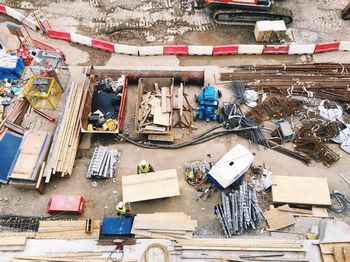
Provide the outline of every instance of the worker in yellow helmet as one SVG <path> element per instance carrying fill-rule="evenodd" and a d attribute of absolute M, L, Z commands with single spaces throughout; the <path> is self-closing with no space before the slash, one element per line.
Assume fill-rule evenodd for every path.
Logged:
<path fill-rule="evenodd" d="M 131 207 L 127 208 L 125 203 L 123 202 L 119 202 L 117 206 L 116 207 L 116 211 L 118 216 L 124 217 L 128 216 L 131 211 L 130 208 Z"/>
<path fill-rule="evenodd" d="M 154 170 L 152 166 L 147 161 L 143 160 L 138 164 L 138 172 L 136 173 L 141 174 L 152 172 L 154 172 Z"/>

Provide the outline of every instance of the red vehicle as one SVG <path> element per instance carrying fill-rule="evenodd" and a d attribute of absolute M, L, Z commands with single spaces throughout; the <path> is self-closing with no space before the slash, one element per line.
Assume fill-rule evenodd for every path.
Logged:
<path fill-rule="evenodd" d="M 204 7 L 208 8 L 213 17 L 214 21 L 218 24 L 229 25 L 255 25 L 256 21 L 267 20 L 284 20 L 286 24 L 290 24 L 293 20 L 291 11 L 280 7 L 278 7 L 274 4 L 274 0 L 197 0 L 198 7 Z"/>

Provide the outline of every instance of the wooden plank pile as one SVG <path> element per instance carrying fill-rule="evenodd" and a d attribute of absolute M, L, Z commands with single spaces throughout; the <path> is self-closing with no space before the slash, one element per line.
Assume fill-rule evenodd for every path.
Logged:
<path fill-rule="evenodd" d="M 198 225 L 197 220 L 194 220 L 189 216 L 184 213 L 180 212 L 171 212 L 167 213 L 140 214 L 138 214 L 134 219 L 133 225 L 131 233 L 135 235 L 136 238 L 145 238 L 173 239 L 191 239 L 194 231 L 195 231 Z"/>
<path fill-rule="evenodd" d="M 1 112 L 2 118 L 2 120 L 0 124 L 0 134 L 1 134 L 8 129 L 12 129 L 11 126 L 15 126 L 19 125 L 22 121 L 25 114 L 29 106 L 29 102 L 26 99 L 22 98 L 24 99 L 19 99 L 15 101 L 11 104 L 5 117 L 4 116 L 5 112 Z M 16 131 L 17 133 L 17 130 L 13 130 Z"/>
<path fill-rule="evenodd" d="M 149 79 L 140 79 L 138 89 L 138 101 L 136 111 L 136 132 L 146 134 L 171 135 L 172 133 L 173 100 L 173 79 L 163 79 L 151 78 Z"/>
<path fill-rule="evenodd" d="M 59 221 L 40 221 L 39 226 L 38 232 L 36 234 L 35 238 L 40 239 L 80 239 L 84 238 L 89 239 L 99 239 L 100 224 L 100 220 L 93 220 L 91 230 L 92 228 L 92 232 L 86 232 L 86 220 L 69 220 L 65 221 L 61 220 Z"/>
<path fill-rule="evenodd" d="M 49 150 L 51 141 L 51 136 L 49 132 L 31 130 L 26 132 L 23 139 L 19 150 L 19 154 L 15 165 L 9 178 L 10 180 L 10 184 L 18 188 L 37 189 L 40 191 L 40 171 L 42 170 L 42 166 Z"/>
<path fill-rule="evenodd" d="M 80 116 L 81 101 L 83 90 L 83 85 L 77 85 L 72 83 L 68 91 L 69 93 L 66 98 L 64 111 L 63 112 L 58 123 L 57 128 L 55 133 L 45 169 L 44 175 L 46 184 L 50 182 L 51 175 L 63 177 L 71 177 L 80 137 Z"/>
<path fill-rule="evenodd" d="M 23 251 L 25 247 L 27 238 L 28 237 L 24 234 L 13 233 L 9 234 L 1 234 L 0 237 L 0 252 L 3 251 Z"/>
<path fill-rule="evenodd" d="M 135 202 L 156 199 L 176 196 L 180 195 L 179 186 L 176 169 L 172 169 L 170 170 L 166 170 L 142 174 L 126 176 L 122 176 L 122 184 L 123 202 Z"/>
<path fill-rule="evenodd" d="M 105 262 L 109 260 L 103 253 L 99 252 L 95 252 L 93 253 L 74 254 L 72 253 L 63 253 L 47 255 L 38 255 L 34 256 L 32 255 L 28 255 L 16 256 L 15 258 L 11 259 L 11 262 L 33 262 L 37 261 L 42 262 L 50 262 L 48 261 L 60 262 Z M 136 262 L 136 260 L 121 260 L 124 262 Z"/>
<path fill-rule="evenodd" d="M 328 212 L 326 208 L 312 206 L 310 209 L 295 208 L 291 208 L 288 204 L 279 207 L 274 209 L 274 206 L 270 206 L 270 210 L 265 212 L 264 213 L 265 218 L 269 227 L 268 231 L 269 230 L 278 230 L 287 227 L 296 223 L 295 217 L 310 217 L 327 218 L 329 217 Z"/>

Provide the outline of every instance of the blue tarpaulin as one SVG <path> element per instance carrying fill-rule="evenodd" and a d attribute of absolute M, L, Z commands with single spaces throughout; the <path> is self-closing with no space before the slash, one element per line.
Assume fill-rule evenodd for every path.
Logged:
<path fill-rule="evenodd" d="M 118 217 L 114 217 L 116 218 L 103 218 L 102 224 L 102 228 L 101 233 L 104 235 L 130 235 L 133 221 L 133 218 L 129 217 L 124 218 Z"/>
<path fill-rule="evenodd" d="M 0 182 L 7 183 L 8 179 L 8 177 L 11 173 L 18 156 L 19 150 L 20 145 L 23 137 L 10 133 L 7 132 L 3 137 L 0 142 L 0 147 L 1 151 L 0 156 Z"/>
<path fill-rule="evenodd" d="M 22 58 L 18 58 L 17 56 L 4 55 L 6 56 L 0 56 L 0 79 L 19 79 L 24 69 L 25 65 Z"/>

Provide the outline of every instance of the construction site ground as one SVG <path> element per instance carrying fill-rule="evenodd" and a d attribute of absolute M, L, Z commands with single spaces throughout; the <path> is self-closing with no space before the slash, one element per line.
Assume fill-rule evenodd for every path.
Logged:
<path fill-rule="evenodd" d="M 327 168 L 320 163 L 313 163 L 309 166 L 272 150 L 250 144 L 246 139 L 231 135 L 216 139 L 200 145 L 174 150 L 147 150 L 119 141 L 113 135 L 82 135 L 73 175 L 69 178 L 55 178 L 48 184 L 44 196 L 35 191 L 15 189 L 7 184 L 0 187 L 0 213 L 30 216 L 48 216 L 46 209 L 48 200 L 52 194 L 82 194 L 86 200 L 86 206 L 83 218 L 94 217 L 115 216 L 115 205 L 122 199 L 121 184 L 121 176 L 135 174 L 138 161 L 145 159 L 157 170 L 177 168 L 181 196 L 131 204 L 133 213 L 145 213 L 175 211 L 182 211 L 198 220 L 199 228 L 197 233 L 202 236 L 213 237 L 222 235 L 220 227 L 214 215 L 214 205 L 220 202 L 220 192 L 215 192 L 208 201 L 199 200 L 196 191 L 184 180 L 184 164 L 188 161 L 198 159 L 215 161 L 234 146 L 239 143 L 250 149 L 255 155 L 255 165 L 265 165 L 273 174 L 284 175 L 327 177 L 330 189 L 340 191 L 349 197 L 350 187 L 339 177 L 339 173 L 349 176 L 350 155 L 345 153 L 336 144 L 330 147 L 343 156 L 334 166 Z M 180 10 L 188 5 L 178 7 L 177 3 L 192 2 L 188 1 L 157 0 L 151 1 L 111 1 L 97 0 L 68 2 L 62 1 L 12 1 L 0 0 L 1 3 L 24 9 L 41 8 L 54 27 L 62 30 L 79 32 L 123 43 L 142 44 L 171 43 L 205 44 L 254 43 L 253 27 L 215 27 L 203 10 L 188 9 L 183 16 Z M 111 54 L 90 48 L 44 38 L 36 33 L 31 33 L 35 37 L 41 39 L 61 49 L 66 55 L 74 81 L 81 84 L 83 66 L 91 65 L 109 68 L 128 68 L 163 67 L 170 70 L 180 66 L 204 66 L 206 70 L 206 80 L 222 90 L 224 95 L 220 102 L 229 101 L 233 96 L 228 85 L 218 84 L 212 74 L 222 69 L 217 67 L 227 67 L 244 64 L 264 64 L 310 62 L 350 62 L 350 54 L 332 53 L 303 56 L 255 56 L 199 57 L 136 57 Z M 338 13 L 345 4 L 346 0 L 311 0 L 283 1 L 282 6 L 292 9 L 294 16 L 293 30 L 298 42 L 311 43 L 319 41 L 350 40 L 348 32 L 349 22 L 340 20 Z M 90 158 L 95 147 L 103 144 L 121 150 L 122 156 L 115 183 L 110 179 L 97 181 L 97 185 L 85 177 Z M 132 132 L 137 86 L 132 84 L 128 89 L 125 132 Z M 320 220 L 316 218 L 298 218 L 297 223 L 285 231 L 305 233 Z M 5 25 L 10 21 L 1 15 L 0 34 L 6 47 L 13 48 L 18 46 L 17 39 L 10 35 Z M 195 123 L 198 127 L 197 134 L 217 123 Z M 193 87 L 188 92 L 193 102 L 193 95 L 199 92 L 199 87 Z M 45 129 L 46 121 L 38 117 L 37 121 L 42 123 Z M 264 230 L 253 231 L 254 234 L 265 234 Z M 341 217 L 345 222 L 350 223 L 350 217 Z M 182 130 L 185 139 L 188 130 Z M 136 11 L 129 14 L 135 6 Z"/>

